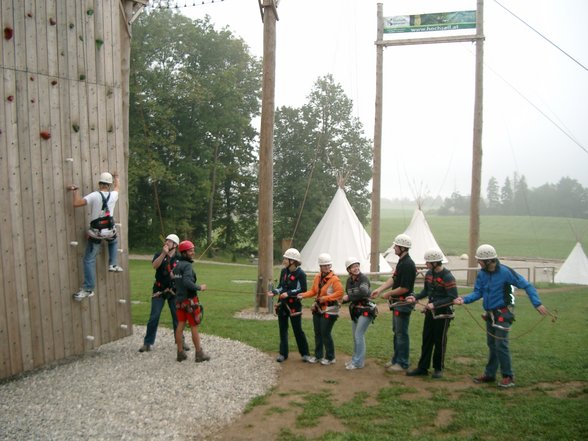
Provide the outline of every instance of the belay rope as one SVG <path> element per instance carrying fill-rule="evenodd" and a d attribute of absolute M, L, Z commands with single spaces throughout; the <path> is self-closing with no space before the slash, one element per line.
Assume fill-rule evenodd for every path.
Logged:
<path fill-rule="evenodd" d="M 477 320 L 474 315 L 465 304 L 462 305 L 468 314 L 471 318 L 482 331 L 486 334 L 497 339 L 505 339 L 510 338 L 510 340 L 515 340 L 523 337 L 531 333 L 534 329 L 538 327 L 541 322 L 547 317 L 547 315 L 541 316 L 530 328 L 518 335 L 510 337 L 500 337 L 488 332 L 486 328 L 481 324 Z M 548 310 L 548 314 L 551 318 L 552 323 L 556 322 L 558 318 L 556 309 L 553 314 Z M 453 302 L 437 306 L 439 308 L 448 306 L 453 305 Z M 415 303 L 426 308 L 426 305 L 421 302 L 417 300 Z"/>

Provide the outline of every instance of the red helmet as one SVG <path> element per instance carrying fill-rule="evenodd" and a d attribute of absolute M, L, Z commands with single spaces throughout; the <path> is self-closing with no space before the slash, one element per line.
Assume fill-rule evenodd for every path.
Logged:
<path fill-rule="evenodd" d="M 186 251 L 190 250 L 195 248 L 194 244 L 191 241 L 187 240 L 183 240 L 185 241 L 180 242 L 178 248 L 180 253 Z"/>

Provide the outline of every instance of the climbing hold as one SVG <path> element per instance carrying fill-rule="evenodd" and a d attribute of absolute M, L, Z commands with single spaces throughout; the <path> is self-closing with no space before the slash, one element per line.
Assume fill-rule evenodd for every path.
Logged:
<path fill-rule="evenodd" d="M 4 30 L 4 37 L 6 40 L 10 40 L 13 36 L 13 29 L 9 27 L 5 27 Z"/>
<path fill-rule="evenodd" d="M 44 140 L 47 140 L 51 138 L 51 133 L 47 131 L 42 131 L 41 130 L 40 135 Z"/>

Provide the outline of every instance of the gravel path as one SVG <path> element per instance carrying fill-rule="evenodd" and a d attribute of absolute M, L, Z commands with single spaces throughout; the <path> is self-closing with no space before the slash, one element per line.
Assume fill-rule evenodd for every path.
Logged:
<path fill-rule="evenodd" d="M 211 357 L 209 362 L 193 363 L 194 350 L 188 351 L 189 359 L 179 364 L 175 359 L 176 351 L 172 343 L 172 331 L 164 328 L 158 329 L 157 344 L 150 353 L 138 353 L 146 327 L 135 326 L 133 336 L 103 346 L 83 356 L 59 365 L 24 375 L 14 380 L 0 384 L 0 440 L 115 440 L 203 440 L 217 428 L 228 424 L 241 414 L 248 402 L 253 398 L 264 394 L 277 383 L 278 366 L 268 355 L 237 341 L 202 334 L 202 346 Z"/>

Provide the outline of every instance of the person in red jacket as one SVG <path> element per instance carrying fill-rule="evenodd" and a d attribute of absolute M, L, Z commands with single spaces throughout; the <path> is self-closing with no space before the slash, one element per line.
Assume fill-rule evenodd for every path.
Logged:
<path fill-rule="evenodd" d="M 320 273 L 315 276 L 311 290 L 298 294 L 299 299 L 315 297 L 315 302 L 311 309 L 313 316 L 313 322 L 315 338 L 315 356 L 309 358 L 308 363 L 317 363 L 318 360 L 323 365 L 328 365 L 336 363 L 334 342 L 331 333 L 334 325 L 338 317 L 340 307 L 339 301 L 343 296 L 343 287 L 338 277 L 331 271 L 332 261 L 330 254 L 323 253 L 318 256 L 318 262 L 320 269 Z"/>

